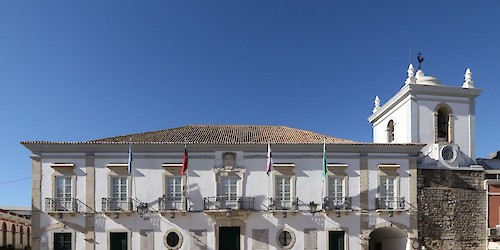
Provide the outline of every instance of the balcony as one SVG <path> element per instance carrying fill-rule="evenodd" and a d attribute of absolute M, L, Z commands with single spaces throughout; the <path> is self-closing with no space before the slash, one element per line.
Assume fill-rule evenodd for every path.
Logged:
<path fill-rule="evenodd" d="M 187 210 L 187 201 L 185 197 L 160 197 L 158 200 L 159 212 L 163 215 L 170 214 L 170 218 L 175 218 L 175 213 L 181 213 L 183 216 Z"/>
<path fill-rule="evenodd" d="M 216 196 L 214 197 L 204 197 L 204 210 L 254 210 L 254 197 L 240 197 L 220 196 Z"/>
<path fill-rule="evenodd" d="M 377 197 L 379 198 L 375 198 L 375 205 L 377 210 L 404 210 L 405 208 L 405 198 L 403 197 Z"/>
<path fill-rule="evenodd" d="M 351 203 L 351 197 L 324 197 L 323 204 L 323 210 L 327 211 L 328 210 L 351 210 L 352 208 Z"/>
<path fill-rule="evenodd" d="M 296 197 L 272 197 L 268 199 L 270 200 L 270 202 L 269 206 L 269 210 L 297 210 L 298 208 L 298 198 Z"/>
<path fill-rule="evenodd" d="M 102 198 L 102 210 L 106 213 L 132 213 L 134 210 L 134 200 L 131 198 L 124 198 L 112 197 L 110 198 Z"/>
<path fill-rule="evenodd" d="M 45 201 L 45 209 L 47 213 L 52 214 L 64 214 L 68 213 L 71 214 L 82 213 L 86 213 L 91 212 L 91 209 L 84 203 L 78 199 L 74 198 L 46 198 Z"/>

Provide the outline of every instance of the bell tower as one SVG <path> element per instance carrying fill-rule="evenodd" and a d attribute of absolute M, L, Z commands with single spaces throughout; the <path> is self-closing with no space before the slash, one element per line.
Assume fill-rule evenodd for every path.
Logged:
<path fill-rule="evenodd" d="M 379 97 L 375 97 L 375 106 L 372 114 L 368 119 L 373 128 L 373 142 L 378 143 L 421 143 L 426 145 L 422 150 L 419 160 L 419 166 L 432 168 L 437 167 L 470 167 L 474 162 L 475 156 L 475 99 L 482 90 L 474 88 L 471 70 L 466 69 L 464 81 L 460 86 L 454 86 L 442 85 L 439 79 L 425 75 L 422 70 L 415 71 L 414 66 L 410 64 L 407 71 L 407 78 L 402 88 L 382 106 Z"/>

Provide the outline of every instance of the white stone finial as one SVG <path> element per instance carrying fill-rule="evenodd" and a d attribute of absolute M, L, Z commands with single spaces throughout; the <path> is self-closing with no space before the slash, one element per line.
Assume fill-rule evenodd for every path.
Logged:
<path fill-rule="evenodd" d="M 405 84 L 412 84 L 416 83 L 416 79 L 414 75 L 414 68 L 412 64 L 410 64 L 407 71 L 408 75 L 407 80 L 406 78 Z"/>
<path fill-rule="evenodd" d="M 374 113 L 378 111 L 380 108 L 380 101 L 379 96 L 376 96 L 374 102 L 374 108 L 372 112 Z"/>
<path fill-rule="evenodd" d="M 425 76 L 423 71 L 422 70 L 418 70 L 416 73 L 416 78 L 417 80 L 422 77 Z"/>
<path fill-rule="evenodd" d="M 464 88 L 474 88 L 474 81 L 472 79 L 472 73 L 470 69 L 471 68 L 467 68 L 467 69 L 464 75 L 464 82 L 462 86 Z"/>

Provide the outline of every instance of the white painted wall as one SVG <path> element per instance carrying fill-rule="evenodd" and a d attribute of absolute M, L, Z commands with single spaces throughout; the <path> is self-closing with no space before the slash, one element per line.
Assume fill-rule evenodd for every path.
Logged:
<path fill-rule="evenodd" d="M 293 214 L 288 212 L 286 219 L 281 213 L 272 214 L 267 211 L 268 187 L 273 185 L 265 172 L 266 152 L 259 153 L 236 151 L 237 157 L 236 161 L 237 165 L 246 169 L 244 176 L 243 194 L 254 198 L 257 211 L 245 216 L 244 240 L 246 248 L 251 250 L 252 242 L 252 229 L 269 229 L 268 241 L 271 249 L 279 249 L 276 239 L 279 230 L 286 228 L 294 232 L 296 239 L 294 249 L 304 249 L 304 229 L 309 228 L 317 229 L 317 239 L 318 249 L 326 249 L 328 245 L 328 230 L 344 230 L 346 234 L 346 249 L 358 249 L 361 242 L 361 212 L 342 213 L 338 219 L 335 213 L 326 214 L 320 213 L 313 215 L 307 212 L 310 200 L 321 205 L 324 186 L 322 174 L 322 152 L 290 153 L 273 151 L 275 163 L 293 163 L 296 167 L 292 170 L 296 176 L 296 195 L 302 203 L 301 211 Z M 127 153 L 95 153 L 95 205 L 97 213 L 94 220 L 96 249 L 108 249 L 108 233 L 114 231 L 126 231 L 130 233 L 129 239 L 130 249 L 140 249 L 140 230 L 150 230 L 154 231 L 155 249 L 163 249 L 165 232 L 173 228 L 182 233 L 183 241 L 182 249 L 191 249 L 189 230 L 196 229 L 207 229 L 207 243 L 210 250 L 216 246 L 215 219 L 203 211 L 203 197 L 217 196 L 217 188 L 213 167 L 222 167 L 222 153 L 227 151 L 190 153 L 189 166 L 189 197 L 193 203 L 192 210 L 184 215 L 178 214 L 173 218 L 155 213 L 141 217 L 135 212 L 129 216 L 122 214 L 118 218 L 102 213 L 102 198 L 109 197 L 110 188 L 109 177 L 111 171 L 106 165 L 114 163 L 126 163 L 128 159 Z M 182 163 L 183 153 L 135 153 L 133 163 L 134 173 L 136 196 L 139 200 L 150 203 L 153 209 L 158 209 L 157 199 L 164 194 L 164 170 L 161 163 Z M 402 154 L 368 154 L 369 199 L 370 209 L 374 209 L 374 201 L 376 196 L 378 181 L 378 164 L 399 164 L 400 184 L 400 196 L 409 197 L 408 159 Z M 84 158 L 83 154 L 70 157 L 60 154 L 56 157 L 42 157 L 42 199 L 53 196 L 51 176 L 54 172 L 50 165 L 55 162 L 74 163 L 76 178 L 76 197 L 82 201 L 86 200 Z M 81 214 L 66 216 L 61 220 L 47 214 L 41 214 L 41 225 L 45 235 L 49 240 L 47 246 L 51 249 L 52 232 L 68 230 L 74 233 L 75 249 L 82 249 L 85 244 L 85 235 L 71 227 L 62 228 L 60 222 L 81 227 L 85 227 L 85 217 Z M 348 195 L 352 197 L 353 209 L 359 209 L 360 199 L 360 157 L 358 153 L 333 153 L 327 155 L 329 163 L 347 163 L 348 185 Z M 409 217 L 406 213 L 396 214 L 391 218 L 370 211 L 370 226 L 388 222 L 395 222 L 409 227 Z"/>
<path fill-rule="evenodd" d="M 412 102 L 409 96 L 396 105 L 395 108 L 391 109 L 373 124 L 373 134 L 375 143 L 388 143 L 387 130 L 388 124 L 390 120 L 393 120 L 395 124 L 394 127 L 395 131 L 394 143 L 407 143 L 412 142 L 411 132 L 413 127 L 411 115 Z"/>

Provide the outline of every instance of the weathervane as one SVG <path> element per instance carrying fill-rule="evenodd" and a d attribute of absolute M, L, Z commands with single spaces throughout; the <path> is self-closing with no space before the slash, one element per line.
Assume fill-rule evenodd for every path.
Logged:
<path fill-rule="evenodd" d="M 419 64 L 418 66 L 418 70 L 422 69 L 421 68 L 421 65 L 424 60 L 424 58 L 423 58 L 421 53 L 419 51 L 417 59 Z"/>

